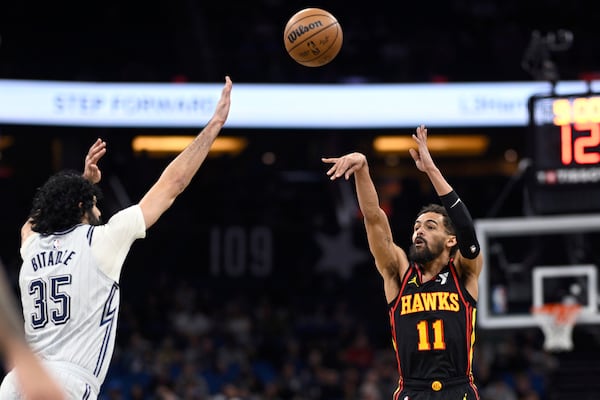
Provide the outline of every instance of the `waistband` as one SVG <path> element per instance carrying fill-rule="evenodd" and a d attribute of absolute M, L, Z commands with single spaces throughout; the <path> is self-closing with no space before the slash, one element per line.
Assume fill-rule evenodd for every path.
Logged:
<path fill-rule="evenodd" d="M 56 361 L 44 360 L 44 365 L 51 369 L 49 370 L 55 369 L 65 371 L 77 376 L 90 385 L 90 386 L 96 395 L 99 393 L 100 385 L 99 379 L 87 370 L 75 364 L 67 362 L 61 361 Z"/>
<path fill-rule="evenodd" d="M 437 392 L 448 388 L 457 386 L 468 385 L 470 381 L 469 377 L 465 376 L 461 376 L 457 377 L 432 379 L 420 379 L 400 378 L 399 383 L 400 387 L 419 390 L 429 390 Z"/>

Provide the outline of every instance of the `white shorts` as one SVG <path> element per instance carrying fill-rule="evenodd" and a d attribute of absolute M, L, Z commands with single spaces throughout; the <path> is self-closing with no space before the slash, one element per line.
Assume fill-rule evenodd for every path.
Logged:
<path fill-rule="evenodd" d="M 53 370 L 51 373 L 66 393 L 66 400 L 97 400 L 98 394 L 91 386 L 79 377 L 66 371 L 61 371 Z M 14 370 L 11 370 L 4 378 L 0 386 L 0 400 L 25 400 L 19 389 L 19 384 Z"/>

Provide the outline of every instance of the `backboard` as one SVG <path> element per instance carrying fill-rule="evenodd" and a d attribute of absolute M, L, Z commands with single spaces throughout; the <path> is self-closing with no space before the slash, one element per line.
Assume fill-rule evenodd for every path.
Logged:
<path fill-rule="evenodd" d="M 582 310 L 576 324 L 600 324 L 600 316 L 598 304 L 598 266 L 600 262 L 600 214 L 540 216 L 534 217 L 489 219 L 476 220 L 475 225 L 484 259 L 484 264 L 480 279 L 478 306 L 478 321 L 482 328 L 498 329 L 534 327 L 539 326 L 532 312 L 534 308 L 544 304 L 561 302 L 567 300 L 581 304 Z"/>

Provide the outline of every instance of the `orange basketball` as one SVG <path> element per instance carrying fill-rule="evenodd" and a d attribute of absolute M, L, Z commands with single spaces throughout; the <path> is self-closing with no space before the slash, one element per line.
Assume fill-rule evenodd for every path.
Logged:
<path fill-rule="evenodd" d="M 286 25 L 284 33 L 284 39 L 285 47 L 289 55 L 297 62 L 302 65 L 312 67 L 317 67 L 322 66 L 332 61 L 337 55 L 342 47 L 343 37 L 343 33 L 340 25 L 335 17 L 327 11 L 317 8 L 307 8 L 298 12 L 291 17 Z"/>

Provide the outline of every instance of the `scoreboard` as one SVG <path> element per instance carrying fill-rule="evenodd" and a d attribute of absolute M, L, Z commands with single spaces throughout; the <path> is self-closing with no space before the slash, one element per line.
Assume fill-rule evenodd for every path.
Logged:
<path fill-rule="evenodd" d="M 565 95 L 540 95 L 532 96 L 529 101 L 529 124 L 530 132 L 528 144 L 532 168 L 528 175 L 528 186 L 531 196 L 531 205 L 535 213 L 546 214 L 592 212 L 600 210 L 600 94 L 596 93 Z"/>

